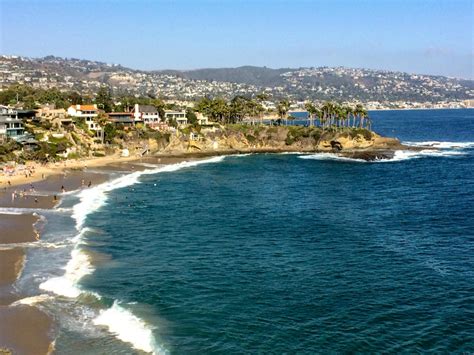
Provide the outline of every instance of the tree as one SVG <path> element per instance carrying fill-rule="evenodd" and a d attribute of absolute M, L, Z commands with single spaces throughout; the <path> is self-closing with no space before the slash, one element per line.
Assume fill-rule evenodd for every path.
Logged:
<path fill-rule="evenodd" d="M 192 110 L 188 108 L 186 111 L 186 117 L 189 124 L 193 125 L 198 123 L 198 120 L 196 115 L 193 110 Z"/>
<path fill-rule="evenodd" d="M 108 117 L 105 113 L 101 112 L 100 112 L 96 118 L 96 122 L 97 122 L 101 129 L 100 134 L 101 132 L 101 143 L 104 144 L 104 127 L 107 125 L 108 121 Z"/>
<path fill-rule="evenodd" d="M 277 110 L 278 114 L 281 119 L 286 121 L 286 125 L 288 125 L 287 121 L 287 117 L 290 105 L 290 102 L 286 99 L 282 99 L 277 105 Z"/>
<path fill-rule="evenodd" d="M 110 144 L 111 143 L 112 143 L 117 134 L 117 130 L 114 124 L 110 123 L 107 123 L 103 128 L 103 133 L 104 131 L 103 137 L 104 135 L 104 141 Z"/>
<path fill-rule="evenodd" d="M 305 108 L 308 112 L 309 120 L 309 126 L 313 126 L 314 124 L 314 117 L 317 111 L 317 110 L 314 104 L 310 102 L 306 102 L 305 104 Z"/>
<path fill-rule="evenodd" d="M 97 104 L 97 107 L 105 111 L 106 112 L 111 112 L 113 108 L 114 105 L 112 97 L 112 90 L 107 86 L 104 85 L 100 87 L 100 88 L 95 99 L 95 103 Z"/>

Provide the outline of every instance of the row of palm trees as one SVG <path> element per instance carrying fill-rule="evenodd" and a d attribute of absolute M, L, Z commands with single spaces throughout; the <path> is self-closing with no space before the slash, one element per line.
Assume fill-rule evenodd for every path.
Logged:
<path fill-rule="evenodd" d="M 310 126 L 315 126 L 315 121 L 323 128 L 334 127 L 338 128 L 341 127 L 364 128 L 371 129 L 371 121 L 365 108 L 360 104 L 358 104 L 353 107 L 332 102 L 325 102 L 322 106 L 317 106 L 310 102 L 306 102 L 305 108 L 308 112 Z"/>
<path fill-rule="evenodd" d="M 245 121 L 255 124 L 257 120 L 263 125 L 265 110 L 263 103 L 268 99 L 268 95 L 264 93 L 258 95 L 254 98 L 247 98 L 243 96 L 235 96 L 232 100 L 228 101 L 222 98 L 204 98 L 196 103 L 194 109 L 199 112 L 209 117 L 210 120 L 223 123 L 235 123 Z M 332 102 L 326 102 L 322 105 L 318 106 L 311 102 L 307 102 L 304 107 L 308 112 L 310 126 L 318 126 L 324 129 L 329 128 L 351 127 L 354 128 L 371 128 L 371 121 L 366 110 L 362 105 L 358 104 L 354 106 L 344 105 Z M 288 99 L 281 99 L 276 106 L 276 112 L 281 120 L 288 124 L 288 120 L 294 119 L 289 114 L 291 104 Z"/>

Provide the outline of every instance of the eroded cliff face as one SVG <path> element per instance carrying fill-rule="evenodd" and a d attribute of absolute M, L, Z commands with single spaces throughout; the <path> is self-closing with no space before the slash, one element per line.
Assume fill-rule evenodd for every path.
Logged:
<path fill-rule="evenodd" d="M 352 129 L 346 128 L 336 131 L 327 131 L 314 127 L 300 127 L 292 126 L 284 127 L 254 126 L 236 126 L 223 126 L 208 128 L 196 128 L 180 131 L 170 137 L 170 143 L 161 151 L 178 154 L 196 152 L 231 151 L 311 151 L 341 151 L 389 149 L 400 149 L 402 144 L 396 139 L 383 137 L 364 129 Z"/>

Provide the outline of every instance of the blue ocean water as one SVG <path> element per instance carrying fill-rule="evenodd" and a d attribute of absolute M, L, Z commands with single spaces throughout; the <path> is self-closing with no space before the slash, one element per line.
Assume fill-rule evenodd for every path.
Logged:
<path fill-rule="evenodd" d="M 319 154 L 270 154 L 224 157 L 201 164 L 147 174 L 133 178 L 140 183 L 120 183 L 104 190 L 107 199 L 82 222 L 88 229 L 84 250 L 102 257 L 92 273 L 80 278 L 80 287 L 100 296 L 104 310 L 95 325 L 106 327 L 124 342 L 119 346 L 109 339 L 92 341 L 87 353 L 101 353 L 105 349 L 119 353 L 141 350 L 176 353 L 314 353 L 331 352 L 473 352 L 474 345 L 474 110 L 372 111 L 373 127 L 377 132 L 416 144 L 430 144 L 441 148 L 440 152 L 402 153 L 392 161 L 368 163 Z M 73 340 L 61 341 L 61 335 L 57 342 L 58 352 L 69 350 Z"/>

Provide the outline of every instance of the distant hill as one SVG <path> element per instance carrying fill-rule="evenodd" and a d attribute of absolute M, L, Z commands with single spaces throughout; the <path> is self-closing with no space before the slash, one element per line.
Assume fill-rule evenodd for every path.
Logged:
<path fill-rule="evenodd" d="M 237 95 L 252 96 L 263 91 L 267 93 L 274 99 L 287 96 L 294 100 L 306 100 L 372 101 L 385 102 L 397 101 L 416 102 L 437 102 L 470 99 L 474 99 L 474 81 L 446 77 L 377 70 L 337 67 L 286 68 L 274 69 L 264 67 L 246 66 L 234 68 L 214 68 L 182 71 L 176 70 L 140 71 L 117 65 L 88 60 L 50 56 L 42 58 L 27 58 L 4 55 L 0 57 L 0 85 L 5 86 L 15 83 L 29 84 L 40 87 L 57 87 L 63 90 L 75 90 L 85 92 L 96 92 L 100 85 L 110 85 L 116 93 L 157 96 L 191 100 L 206 96 L 220 96 L 231 97 Z"/>
<path fill-rule="evenodd" d="M 269 87 L 281 85 L 283 81 L 281 74 L 293 71 L 296 69 L 285 68 L 279 69 L 274 69 L 263 67 L 245 66 L 234 68 L 201 69 L 182 72 L 189 79 L 199 80 L 233 82 L 238 83 Z"/>

